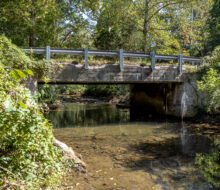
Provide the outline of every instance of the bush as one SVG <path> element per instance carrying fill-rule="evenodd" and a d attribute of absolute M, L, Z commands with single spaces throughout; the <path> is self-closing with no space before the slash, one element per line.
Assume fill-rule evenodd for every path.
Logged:
<path fill-rule="evenodd" d="M 84 94 L 84 93 L 86 89 L 86 85 L 62 85 L 60 88 L 60 92 L 61 94 L 70 95 L 80 95 Z"/>
<path fill-rule="evenodd" d="M 205 92 L 207 96 L 208 103 L 206 107 L 206 111 L 210 113 L 215 113 L 219 108 L 220 110 L 220 47 L 217 47 L 214 51 L 212 55 L 213 56 L 206 57 L 205 59 L 208 64 L 204 70 L 204 72 L 200 81 L 198 81 L 198 89 L 201 91 Z"/>
<path fill-rule="evenodd" d="M 19 69 L 20 70 L 24 70 L 31 69 L 35 74 L 38 78 L 40 78 L 47 75 L 49 73 L 50 63 L 44 60 L 40 61 L 36 61 L 31 59 L 27 56 L 26 56 L 24 51 L 19 48 L 15 45 L 10 42 L 10 40 L 3 36 L 0 36 L 0 59 L 3 65 L 4 65 L 9 68 Z"/>
<path fill-rule="evenodd" d="M 206 56 L 204 59 L 204 61 L 207 65 L 215 67 L 216 69 L 220 69 L 220 46 L 217 46 L 210 56 Z"/>
<path fill-rule="evenodd" d="M 216 113 L 220 108 L 220 47 L 219 45 L 213 52 L 211 56 L 205 57 L 206 66 L 203 70 L 202 77 L 198 83 L 198 89 L 206 93 L 207 97 L 207 106 L 205 107 L 205 111 L 211 113 Z M 197 154 L 196 157 L 196 163 L 203 174 L 206 180 L 211 183 L 217 188 L 220 188 L 220 142 L 214 143 L 215 147 L 216 146 L 214 150 L 211 150 L 209 154 Z M 216 140 L 219 141 L 219 138 Z"/>
<path fill-rule="evenodd" d="M 38 85 L 38 93 L 37 95 L 38 99 L 41 104 L 45 104 L 48 105 L 53 104 L 57 101 L 59 97 L 60 91 L 59 87 L 52 85 L 46 84 L 42 84 L 44 85 Z"/>
<path fill-rule="evenodd" d="M 128 94 L 129 92 L 129 86 L 125 85 L 87 85 L 87 87 L 85 91 L 84 95 L 95 97 L 107 97 L 120 96 L 124 96 Z"/>
<path fill-rule="evenodd" d="M 57 185 L 62 176 L 64 169 L 61 151 L 53 145 L 54 141 L 54 137 L 52 131 L 52 125 L 45 119 L 38 106 L 31 96 L 29 90 L 26 89 L 19 83 L 26 77 L 33 74 L 29 68 L 36 68 L 33 61 L 30 60 L 22 51 L 12 44 L 4 37 L 0 37 L 0 117 L 0 188 L 7 189 L 40 189 L 41 187 Z"/>
<path fill-rule="evenodd" d="M 205 154 L 197 154 L 196 159 L 196 164 L 198 165 L 204 176 L 207 181 L 213 184 L 216 188 L 220 188 L 220 151 L 218 150 L 216 150 L 209 154 L 203 155 Z"/>

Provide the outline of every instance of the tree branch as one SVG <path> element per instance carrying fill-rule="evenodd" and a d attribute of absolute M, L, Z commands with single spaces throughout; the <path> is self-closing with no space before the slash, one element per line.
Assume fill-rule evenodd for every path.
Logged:
<path fill-rule="evenodd" d="M 0 166 L 0 169 L 6 172 L 7 173 L 11 174 L 11 175 L 15 176 L 16 175 L 12 173 L 12 172 L 5 168 Z"/>
<path fill-rule="evenodd" d="M 64 38 L 60 45 L 61 49 L 62 48 L 64 44 L 68 39 L 70 36 L 72 32 L 73 31 L 69 31 Z"/>
<path fill-rule="evenodd" d="M 154 28 L 150 27 L 150 29 L 155 30 L 167 30 L 167 31 L 171 29 L 172 28 Z"/>
<path fill-rule="evenodd" d="M 176 2 L 168 3 L 164 5 L 156 11 L 148 18 L 148 22 L 157 14 L 163 9 L 171 5 L 172 5 L 188 2 L 186 1 L 180 1 Z"/>

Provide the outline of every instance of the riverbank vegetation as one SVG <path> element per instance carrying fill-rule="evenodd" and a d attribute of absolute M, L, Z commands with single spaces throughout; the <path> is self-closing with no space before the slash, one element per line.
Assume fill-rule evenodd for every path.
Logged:
<path fill-rule="evenodd" d="M 38 94 L 39 102 L 42 104 L 46 104 L 50 106 L 54 104 L 60 104 L 62 100 L 68 99 L 68 101 L 76 101 L 77 99 L 84 98 L 88 98 L 99 99 L 100 101 L 116 103 L 121 102 L 128 102 L 129 100 L 129 95 L 130 89 L 129 85 L 49 85 L 45 84 L 47 85 L 39 85 L 38 90 Z"/>
<path fill-rule="evenodd" d="M 32 60 L 28 57 L 18 48 L 10 43 L 10 41 L 4 37 L 0 36 L 0 108 L 0 187 L 2 189 L 38 189 L 49 186 L 52 187 L 57 186 L 64 172 L 64 165 L 62 159 L 62 151 L 53 145 L 55 140 L 52 131 L 52 124 L 41 114 L 41 109 L 31 95 L 29 90 L 20 83 L 28 77 L 33 77 L 34 72 L 39 71 L 38 63 Z"/>
<path fill-rule="evenodd" d="M 198 89 L 206 93 L 206 97 L 207 101 L 203 106 L 206 112 L 214 114 L 215 113 L 220 111 L 220 46 L 219 46 L 213 51 L 212 55 L 205 58 L 207 60 L 205 60 L 207 65 L 202 69 L 201 73 L 201 80 L 198 81 Z"/>
<path fill-rule="evenodd" d="M 205 101 L 203 105 L 201 105 L 203 110 L 207 115 L 207 113 L 212 115 L 217 114 L 218 114 L 219 116 L 220 110 L 220 46 L 218 46 L 213 52 L 211 56 L 206 56 L 205 61 L 207 65 L 203 68 L 201 78 L 202 79 L 198 81 L 198 89 L 206 94 L 206 103 Z M 219 184 L 220 178 L 220 145 L 219 138 L 213 143 L 216 147 L 212 149 L 209 154 L 197 154 L 196 159 L 196 163 L 202 172 L 206 180 L 215 186 L 213 187 L 220 188 L 220 182 Z M 220 116 L 217 117 L 219 121 Z M 219 122 L 216 121 L 218 124 Z"/>

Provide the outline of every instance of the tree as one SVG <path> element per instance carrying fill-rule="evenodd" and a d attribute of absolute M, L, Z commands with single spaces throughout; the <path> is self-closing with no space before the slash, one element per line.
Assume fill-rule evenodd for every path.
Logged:
<path fill-rule="evenodd" d="M 113 1 L 103 1 L 102 7 L 100 8 L 100 12 L 97 18 L 97 24 L 95 28 L 94 35 L 94 44 L 97 48 L 106 49 L 117 49 L 122 48 L 126 50 L 134 50 L 136 49 L 134 32 L 135 33 L 137 31 L 136 24 L 133 20 L 132 22 L 132 17 L 136 16 L 134 11 L 133 8 L 133 2 L 130 0 L 122 1 L 117 0 Z"/>
<path fill-rule="evenodd" d="M 208 21 L 209 30 L 210 36 L 209 35 L 210 41 L 210 50 L 213 50 L 216 46 L 220 45 L 220 0 L 214 0 L 214 1 L 213 5 L 210 11 L 211 18 Z"/>
<path fill-rule="evenodd" d="M 156 50 L 160 53 L 177 53 L 183 51 L 184 46 L 179 39 L 180 33 L 185 30 L 184 26 L 186 26 L 189 22 L 190 18 L 188 13 L 191 13 L 191 8 L 196 1 L 180 0 L 155 0 L 157 1 L 149 0 L 140 0 L 137 6 L 139 11 L 140 19 L 142 24 L 141 28 L 143 33 L 143 37 L 142 50 L 146 52 L 148 50 Z"/>
<path fill-rule="evenodd" d="M 179 14 L 182 9 L 187 10 L 188 5 L 186 4 L 190 1 L 176 0 L 160 0 L 156 1 L 148 0 L 141 0 L 133 1 L 129 0 L 125 1 L 103 1 L 102 6 L 101 6 L 99 14 L 96 13 L 97 17 L 97 24 L 95 28 L 95 43 L 96 47 L 101 47 L 104 49 L 115 49 L 122 48 L 130 50 L 149 51 L 158 51 L 158 53 L 177 53 L 181 51 L 182 47 L 181 41 L 178 40 L 180 29 L 181 24 L 177 24 L 180 19 L 177 18 L 183 16 Z"/>
<path fill-rule="evenodd" d="M 20 0 L 7 1 L 0 1 L 1 10 L 0 11 L 0 34 L 4 34 L 13 40 L 13 42 L 20 46 L 44 46 L 48 45 L 56 47 L 78 48 L 82 48 L 86 46 L 102 49 L 117 49 L 122 48 L 128 51 L 142 51 L 146 52 L 155 51 L 158 53 L 166 54 L 203 55 L 208 51 L 208 36 L 210 32 L 210 43 L 214 46 L 219 43 L 219 10 L 219 0 L 215 0 L 212 10 L 210 10 L 213 0 L 137 0 L 93 0 L 95 1 L 87 0 Z M 211 17 L 208 21 L 210 11 Z"/>
<path fill-rule="evenodd" d="M 23 46 L 28 46 L 33 47 L 40 46 L 44 46 L 48 45 L 56 47 L 77 47 L 81 46 L 88 38 L 89 29 L 88 24 L 88 20 L 84 19 L 79 7 L 81 1 L 73 0 L 17 0 L 1 1 L 0 4 L 1 9 L 0 12 L 0 34 L 3 34 L 10 38 L 16 45 Z"/>
<path fill-rule="evenodd" d="M 0 4 L 1 9 L 0 14 L 0 23 L 1 21 L 0 30 L 0 34 L 4 34 L 13 40 L 12 41 L 18 45 L 23 46 L 36 46 L 43 45 L 51 43 L 54 39 L 53 40 L 53 35 L 56 31 L 56 25 L 55 25 L 59 15 L 55 2 L 55 0 L 16 0 L 10 1 L 1 1 Z"/>

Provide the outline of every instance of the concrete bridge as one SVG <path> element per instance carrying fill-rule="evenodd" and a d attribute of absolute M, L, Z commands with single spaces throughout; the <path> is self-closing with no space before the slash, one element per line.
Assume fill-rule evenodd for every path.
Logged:
<path fill-rule="evenodd" d="M 152 71 L 151 67 L 146 67 L 125 65 L 123 71 L 120 70 L 118 65 L 113 65 L 93 66 L 86 70 L 83 65 L 77 65 L 61 63 L 55 63 L 53 66 L 53 71 L 50 76 L 50 80 L 49 84 L 126 84 L 130 85 L 130 104 L 134 113 L 143 112 L 156 113 L 173 116 L 182 117 L 193 117 L 196 113 L 196 106 L 202 103 L 201 95 L 197 90 L 197 83 L 196 81 L 197 77 L 196 73 L 187 72 L 184 68 L 181 74 L 177 66 L 156 66 L 155 71 Z M 44 82 L 39 80 L 38 83 L 43 84 Z"/>
<path fill-rule="evenodd" d="M 47 47 L 46 49 L 36 50 L 37 53 L 41 52 L 46 53 L 48 61 L 51 53 L 55 53 L 60 52 L 66 54 L 77 54 L 75 55 L 83 54 L 85 57 L 85 65 L 78 65 L 63 63 L 54 63 L 51 72 L 49 84 L 129 84 L 131 90 L 130 103 L 133 108 L 137 108 L 137 110 L 143 110 L 148 111 L 151 113 L 156 113 L 182 117 L 190 117 L 196 114 L 195 106 L 201 103 L 201 96 L 196 89 L 196 73 L 187 72 L 182 65 L 183 61 L 200 62 L 200 59 L 196 58 L 183 57 L 182 55 L 177 56 L 157 55 L 153 52 L 149 54 L 131 53 L 121 51 L 117 52 L 90 51 L 86 47 L 84 51 L 76 50 L 52 50 Z M 88 55 L 92 55 L 119 56 L 120 61 L 120 65 L 113 64 L 109 64 L 101 66 L 89 66 L 88 61 Z M 123 60 L 124 57 L 142 57 L 151 59 L 151 66 L 145 66 L 145 67 L 133 65 L 124 65 Z M 178 66 L 164 66 L 156 65 L 156 59 L 172 60 L 176 60 L 179 62 Z M 38 83 L 44 83 L 43 81 L 39 80 Z"/>
<path fill-rule="evenodd" d="M 184 82 L 182 76 L 182 72 L 180 75 L 178 67 L 174 66 L 156 66 L 154 72 L 150 66 L 146 67 L 137 66 L 133 65 L 125 65 L 123 69 L 124 70 L 120 70 L 119 65 L 111 64 L 100 66 L 90 66 L 89 69 L 85 69 L 83 65 L 66 64 L 58 63 L 54 63 L 53 66 L 53 71 L 50 77 L 51 79 L 50 83 L 63 84 L 124 84 L 147 83 L 166 83 L 164 82 L 173 83 L 180 83 Z"/>

